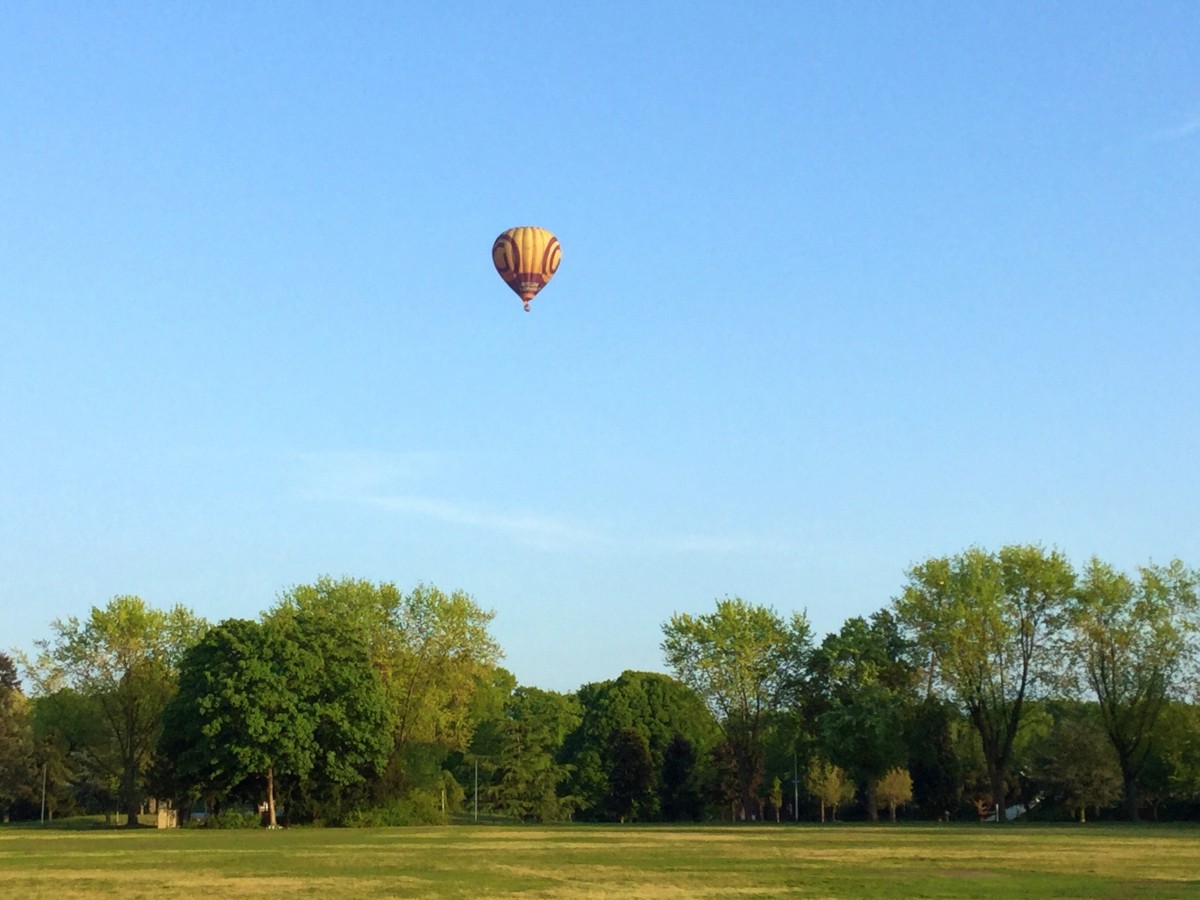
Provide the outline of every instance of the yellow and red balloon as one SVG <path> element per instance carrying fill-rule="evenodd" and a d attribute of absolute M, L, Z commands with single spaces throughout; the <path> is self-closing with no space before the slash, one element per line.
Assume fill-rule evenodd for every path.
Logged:
<path fill-rule="evenodd" d="M 493 262 L 499 275 L 524 302 L 524 309 L 529 312 L 531 300 L 550 280 L 557 271 L 561 257 L 561 247 L 557 239 L 550 231 L 537 227 L 524 226 L 508 229 L 496 238 L 492 251 Z"/>

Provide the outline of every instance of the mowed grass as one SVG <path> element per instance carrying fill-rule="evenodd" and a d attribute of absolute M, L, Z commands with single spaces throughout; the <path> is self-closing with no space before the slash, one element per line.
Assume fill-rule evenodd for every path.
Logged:
<path fill-rule="evenodd" d="M 279 831 L 133 830 L 80 831 L 0 827 L 0 897 L 23 897 L 346 897 L 700 898 L 704 897 L 1145 898 L 1200 897 L 1200 827 L 1113 826 L 839 825 L 688 827 L 572 826 L 552 827 L 466 826 L 353 830 L 299 828 Z"/>

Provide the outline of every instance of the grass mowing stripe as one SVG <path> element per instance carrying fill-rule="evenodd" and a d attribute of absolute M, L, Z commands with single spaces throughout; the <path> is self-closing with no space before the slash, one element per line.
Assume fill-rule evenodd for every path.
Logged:
<path fill-rule="evenodd" d="M 1078 897 L 1200 897 L 1200 829 L 1192 827 L 1074 826 L 766 826 L 723 827 L 613 826 L 508 827 L 490 826 L 369 830 L 293 829 L 282 831 L 63 831 L 0 827 L 0 890 L 7 896 L 72 898 L 115 892 L 125 898 L 162 897 L 164 891 L 202 891 L 224 897 L 280 895 L 330 897 L 673 897 L 746 896 L 843 897 L 888 896 L 948 898 L 1002 895 L 1007 898 Z"/>

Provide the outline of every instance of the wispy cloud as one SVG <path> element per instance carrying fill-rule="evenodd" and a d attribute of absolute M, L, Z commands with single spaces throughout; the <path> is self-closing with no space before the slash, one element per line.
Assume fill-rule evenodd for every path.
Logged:
<path fill-rule="evenodd" d="M 356 451 L 339 452 L 306 453 L 299 456 L 300 476 L 307 494 L 324 498 L 349 500 L 431 477 L 442 466 L 442 459 L 436 454 L 425 452 L 404 453 L 400 454 Z"/>
<path fill-rule="evenodd" d="M 777 537 L 743 533 L 667 533 L 641 528 L 618 527 L 611 523 L 585 523 L 562 516 L 528 509 L 503 509 L 479 500 L 452 499 L 428 489 L 444 474 L 449 461 L 434 453 L 333 452 L 304 454 L 298 459 L 303 495 L 320 500 L 376 508 L 404 516 L 422 518 L 500 535 L 521 545 L 543 551 L 616 551 L 673 555 L 729 556 L 791 553 L 796 549 L 796 542 Z"/>
<path fill-rule="evenodd" d="M 718 555 L 784 554 L 792 552 L 796 546 L 795 542 L 779 537 L 742 533 L 729 535 L 711 534 L 686 534 L 658 536 L 645 542 L 650 548 L 664 553 Z"/>
<path fill-rule="evenodd" d="M 356 498 L 361 502 L 377 507 L 505 535 L 519 543 L 539 549 L 553 550 L 570 549 L 595 549 L 611 545 L 612 541 L 601 533 L 591 528 L 556 517 L 527 512 L 510 513 L 493 511 L 441 498 L 400 495 L 379 495 Z"/>
<path fill-rule="evenodd" d="M 1200 113 L 1196 113 L 1190 118 L 1175 126 L 1156 131 L 1150 135 L 1150 140 L 1161 141 L 1167 141 L 1187 138 L 1193 135 L 1200 134 Z"/>

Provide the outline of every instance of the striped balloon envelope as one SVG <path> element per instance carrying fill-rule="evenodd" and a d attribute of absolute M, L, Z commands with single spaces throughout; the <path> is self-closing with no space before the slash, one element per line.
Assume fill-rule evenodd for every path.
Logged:
<path fill-rule="evenodd" d="M 557 238 L 550 232 L 539 227 L 523 226 L 508 229 L 496 238 L 492 251 L 493 262 L 499 275 L 524 302 L 524 310 L 529 312 L 531 300 L 550 280 L 558 269 L 561 256 L 561 248 Z"/>

